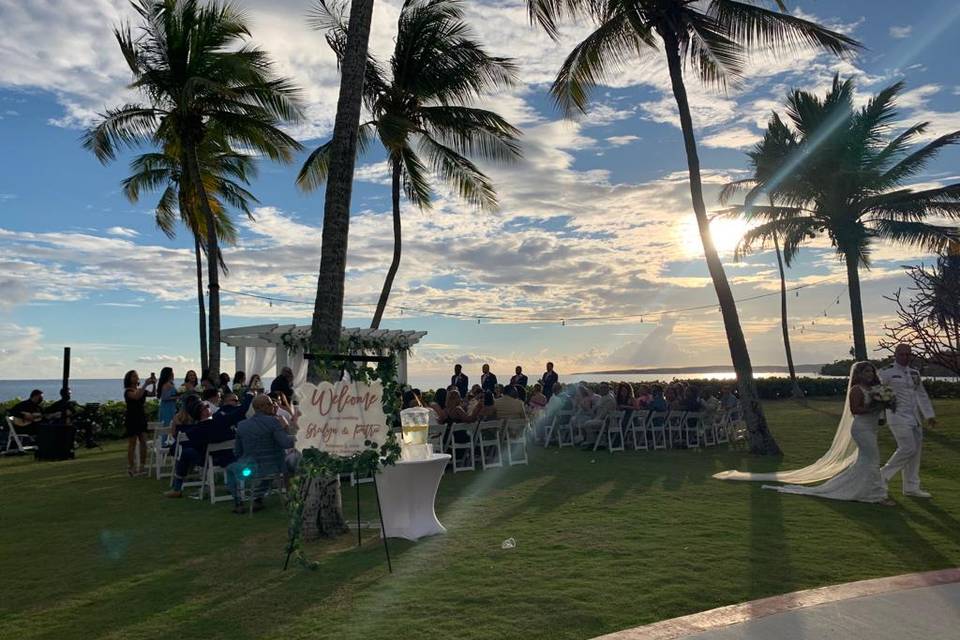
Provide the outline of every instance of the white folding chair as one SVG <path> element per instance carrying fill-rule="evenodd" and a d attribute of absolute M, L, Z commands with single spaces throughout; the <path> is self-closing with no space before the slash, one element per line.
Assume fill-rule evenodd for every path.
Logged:
<path fill-rule="evenodd" d="M 649 445 L 647 427 L 647 422 L 651 412 L 644 410 L 637 410 L 632 413 L 629 423 L 628 429 L 635 450 L 649 450 Z"/>
<path fill-rule="evenodd" d="M 475 432 L 475 441 L 480 453 L 482 470 L 503 466 L 503 458 L 501 444 L 501 433 L 504 422 L 503 420 L 492 420 L 494 421 L 479 422 Z M 488 453 L 490 460 L 488 463 Z"/>
<path fill-rule="evenodd" d="M 747 426 L 741 409 L 739 407 L 729 410 L 726 422 L 729 440 L 732 446 L 737 446 L 746 444 L 748 440 Z"/>
<path fill-rule="evenodd" d="M 165 444 L 165 438 L 172 433 L 172 429 L 159 422 L 148 422 L 148 432 L 151 437 L 147 440 L 148 451 L 147 464 L 145 470 L 148 476 L 154 474 L 158 480 L 172 472 L 172 471 L 164 473 L 163 469 L 169 456 L 169 452 Z"/>
<path fill-rule="evenodd" d="M 612 453 L 615 451 L 625 451 L 625 441 L 623 423 L 624 411 L 617 411 L 609 414 L 606 419 L 606 431 L 608 451 Z"/>
<path fill-rule="evenodd" d="M 683 420 L 684 434 L 683 443 L 688 448 L 699 448 L 701 445 L 700 435 L 702 430 L 702 412 L 689 411 L 685 413 Z"/>
<path fill-rule="evenodd" d="M 283 493 L 283 476 L 281 472 L 276 474 L 260 475 L 244 478 L 242 475 L 238 480 L 238 490 L 240 502 L 249 504 L 248 509 L 248 515 L 252 516 L 256 499 L 261 499 L 273 493 Z"/>
<path fill-rule="evenodd" d="M 667 443 L 669 448 L 673 448 L 674 444 L 678 444 L 683 442 L 685 425 L 684 418 L 685 412 L 672 410 L 667 415 L 665 429 L 666 427 Z"/>
<path fill-rule="evenodd" d="M 703 447 L 716 446 L 718 442 L 717 436 L 716 425 L 717 414 L 714 412 L 703 412 L 701 416 L 700 425 L 700 439 Z"/>
<path fill-rule="evenodd" d="M 652 442 L 652 448 L 655 450 L 669 448 L 666 424 L 668 415 L 668 411 L 654 411 L 650 413 L 648 420 L 648 426 Z"/>
<path fill-rule="evenodd" d="M 446 429 L 445 425 L 438 424 L 428 426 L 428 431 L 427 442 L 432 445 L 433 453 L 444 453 L 445 446 L 444 439 L 444 434 Z"/>
<path fill-rule="evenodd" d="M 520 418 L 505 420 L 503 428 L 506 444 L 506 452 L 507 462 L 509 466 L 524 464 L 528 464 L 527 449 L 527 440 L 525 435 L 528 425 L 527 420 Z"/>
<path fill-rule="evenodd" d="M 558 448 L 562 448 L 566 446 L 574 446 L 573 416 L 573 412 L 569 410 L 562 410 L 555 413 L 552 420 L 547 424 L 547 428 L 544 440 L 544 447 L 548 447 L 554 436 L 556 437 Z"/>
<path fill-rule="evenodd" d="M 453 424 L 449 432 L 446 450 L 450 452 L 454 473 L 461 471 L 475 471 L 474 439 L 474 434 L 479 423 L 475 424 L 471 423 L 459 423 Z M 459 433 L 465 434 L 466 438 L 461 438 L 465 442 L 458 442 L 456 436 Z M 462 452 L 462 456 L 457 455 Z"/>
<path fill-rule="evenodd" d="M 36 451 L 38 447 L 32 444 L 24 444 L 23 440 L 24 436 L 19 435 L 16 430 L 13 417 L 7 416 L 6 420 L 7 424 L 7 436 L 2 451 L 0 451 L 0 455 L 12 455 L 25 454 L 30 451 Z"/>
<path fill-rule="evenodd" d="M 721 410 L 715 416 L 713 424 L 715 439 L 718 444 L 724 444 L 729 443 L 729 434 L 728 419 L 729 415 L 727 411 Z"/>
<path fill-rule="evenodd" d="M 200 487 L 199 499 L 203 501 L 206 490 L 209 490 L 210 502 L 212 504 L 233 499 L 229 493 L 216 496 L 216 471 L 221 472 L 223 479 L 223 484 L 226 485 L 227 481 L 227 474 L 226 467 L 215 465 L 212 454 L 219 451 L 233 451 L 234 445 L 234 440 L 224 442 L 212 443 L 208 445 L 203 470 L 201 474 L 202 479 L 202 483 Z"/>

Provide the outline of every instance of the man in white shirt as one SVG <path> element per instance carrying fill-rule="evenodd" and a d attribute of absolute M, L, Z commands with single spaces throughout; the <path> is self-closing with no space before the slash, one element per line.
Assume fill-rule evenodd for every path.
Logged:
<path fill-rule="evenodd" d="M 879 372 L 882 382 L 896 393 L 896 411 L 887 411 L 888 425 L 896 440 L 898 447 L 887 463 L 881 470 L 881 475 L 888 483 L 898 472 L 902 472 L 902 486 L 904 495 L 929 499 L 932 495 L 921 488 L 919 474 L 923 436 L 923 421 L 931 428 L 936 426 L 935 416 L 931 401 L 922 383 L 919 372 L 909 366 L 912 356 L 911 347 L 906 344 L 899 344 L 895 351 L 895 363 Z"/>

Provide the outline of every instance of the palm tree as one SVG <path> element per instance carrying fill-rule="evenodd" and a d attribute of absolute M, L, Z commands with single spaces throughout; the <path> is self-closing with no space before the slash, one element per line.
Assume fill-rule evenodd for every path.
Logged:
<path fill-rule="evenodd" d="M 692 202 L 709 272 L 716 290 L 750 436 L 750 450 L 755 453 L 776 454 L 780 450 L 770 433 L 757 395 L 750 358 L 731 289 L 709 231 L 709 222 L 703 197 L 698 154 L 683 72 L 685 62 L 703 82 L 721 87 L 742 77 L 747 49 L 762 47 L 777 54 L 808 46 L 819 47 L 840 55 L 860 46 L 851 38 L 799 18 L 760 5 L 774 4 L 784 12 L 784 2 L 717 0 L 694 2 L 690 0 L 527 0 L 529 13 L 553 38 L 558 38 L 558 21 L 566 17 L 591 19 L 598 28 L 572 50 L 564 62 L 551 89 L 556 101 L 565 111 L 585 110 L 591 89 L 631 57 L 644 58 L 663 46 L 679 116 L 687 160 Z"/>
<path fill-rule="evenodd" d="M 185 191 L 180 188 L 181 180 L 178 150 L 169 146 L 162 152 L 151 152 L 140 155 L 131 162 L 131 175 L 122 182 L 124 194 L 133 203 L 138 202 L 142 191 L 163 191 L 155 209 L 155 220 L 158 227 L 170 238 L 175 237 L 177 217 L 190 230 L 194 239 L 199 317 L 200 353 L 202 370 L 207 370 L 209 366 L 203 282 L 202 257 L 206 220 L 199 212 L 190 210 Z M 237 233 L 225 203 L 243 211 L 252 220 L 250 205 L 259 201 L 245 188 L 256 172 L 255 162 L 252 156 L 232 152 L 210 138 L 200 154 L 203 180 L 216 221 L 219 245 L 236 245 Z M 220 254 L 220 270 L 227 271 Z"/>
<path fill-rule="evenodd" d="M 783 150 L 783 141 L 789 133 L 788 129 L 775 113 L 771 118 L 763 138 L 748 154 L 753 171 L 753 177 L 731 182 L 724 186 L 720 195 L 721 204 L 727 205 L 731 197 L 738 192 L 762 184 L 778 171 L 784 160 L 781 154 Z M 787 364 L 792 387 L 792 395 L 796 398 L 802 398 L 803 394 L 797 379 L 790 340 L 787 305 L 787 291 L 783 258 L 778 235 L 773 235 L 772 240 L 779 272 L 781 307 L 781 327 Z M 744 215 L 741 209 L 731 209 L 726 212 L 738 217 Z M 735 257 L 739 258 L 743 255 L 738 251 Z M 773 204 L 773 198 L 769 193 L 768 196 Z"/>
<path fill-rule="evenodd" d="M 853 106 L 854 88 L 851 80 L 842 81 L 835 75 L 832 86 L 824 98 L 797 89 L 787 97 L 787 114 L 793 129 L 781 123 L 784 131 L 777 154 L 783 161 L 749 192 L 741 209 L 747 217 L 763 221 L 744 235 L 740 250 L 747 251 L 777 236 L 783 240 L 784 260 L 789 266 L 803 243 L 825 235 L 846 267 L 854 338 L 854 357 L 859 360 L 867 359 L 859 270 L 870 267 L 870 255 L 876 241 L 888 241 L 939 253 L 959 237 L 955 226 L 926 222 L 931 215 L 960 220 L 960 183 L 917 191 L 902 184 L 918 174 L 943 147 L 960 141 L 960 131 L 945 134 L 917 148 L 912 147 L 928 128 L 930 123 L 916 123 L 892 138 L 889 132 L 897 117 L 895 101 L 904 84 L 900 81 L 883 89 L 859 110 Z M 762 192 L 772 195 L 777 205 L 759 206 L 752 203 Z"/>
<path fill-rule="evenodd" d="M 325 195 L 320 267 L 311 330 L 311 341 L 313 353 L 338 353 L 343 312 L 345 275 L 353 176 L 355 165 L 369 36 L 372 18 L 373 0 L 352 0 L 349 24 L 343 54 L 340 60 L 341 78 L 333 135 L 330 144 L 330 158 Z M 328 521 L 325 514 L 338 515 L 321 509 L 320 533 L 339 532 L 345 527 L 342 517 Z M 313 382 L 319 381 L 324 373 L 320 359 L 312 359 L 309 364 L 308 377 Z M 329 492 L 321 489 L 321 500 L 330 502 L 334 499 Z"/>
<path fill-rule="evenodd" d="M 406 0 L 400 13 L 395 48 L 386 70 L 369 56 L 364 83 L 364 100 L 372 118 L 359 127 L 358 151 L 363 152 L 370 139 L 377 136 L 387 152 L 392 178 L 394 252 L 370 328 L 379 327 L 401 259 L 401 190 L 410 202 L 422 209 L 431 207 L 432 192 L 428 169 L 452 186 L 464 200 L 483 209 L 495 209 L 498 203 L 492 182 L 466 155 L 475 155 L 487 160 L 504 161 L 519 157 L 518 130 L 494 112 L 463 105 L 485 91 L 511 85 L 515 79 L 515 67 L 509 59 L 493 57 L 484 51 L 463 19 L 462 0 Z M 346 41 L 345 2 L 316 6 L 315 25 L 328 33 L 328 41 L 340 58 Z M 309 155 L 297 179 L 304 190 L 319 188 L 327 178 L 332 142 L 326 142 Z"/>
<path fill-rule="evenodd" d="M 140 92 L 146 101 L 108 110 L 84 138 L 84 145 L 104 163 L 115 158 L 119 148 L 142 146 L 176 144 L 185 209 L 200 212 L 205 222 L 207 256 L 220 256 L 216 220 L 203 178 L 199 152 L 213 131 L 228 146 L 289 163 L 300 144 L 278 128 L 284 123 L 297 121 L 301 115 L 296 90 L 288 80 L 273 76 L 269 56 L 246 42 L 250 35 L 245 16 L 230 4 L 210 3 L 201 5 L 197 0 L 132 0 L 131 4 L 141 20 L 135 34 L 129 23 L 115 29 L 115 36 L 134 79 L 130 87 Z M 218 260 L 208 260 L 209 308 L 209 372 L 215 379 L 220 368 L 220 317 Z"/>

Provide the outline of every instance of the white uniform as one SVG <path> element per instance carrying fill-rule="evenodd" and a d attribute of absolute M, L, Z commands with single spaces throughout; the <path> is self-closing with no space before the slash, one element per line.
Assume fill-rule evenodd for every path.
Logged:
<path fill-rule="evenodd" d="M 896 440 L 898 447 L 887 463 L 881 470 L 882 478 L 888 482 L 902 470 L 903 489 L 905 493 L 920 491 L 920 483 L 919 474 L 923 436 L 922 423 L 935 417 L 931 401 L 921 381 L 919 371 L 895 363 L 879 372 L 882 382 L 893 390 L 896 396 L 896 411 L 887 411 L 887 423 Z"/>

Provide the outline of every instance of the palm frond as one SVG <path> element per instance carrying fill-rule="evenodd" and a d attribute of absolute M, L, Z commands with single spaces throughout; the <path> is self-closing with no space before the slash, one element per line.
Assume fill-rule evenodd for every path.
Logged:
<path fill-rule="evenodd" d="M 788 52 L 807 47 L 823 49 L 837 55 L 848 55 L 862 48 L 861 44 L 853 38 L 810 21 L 779 11 L 770 10 L 756 3 L 731 0 L 711 0 L 708 12 L 732 39 L 749 49 L 766 48 L 776 53 Z"/>

